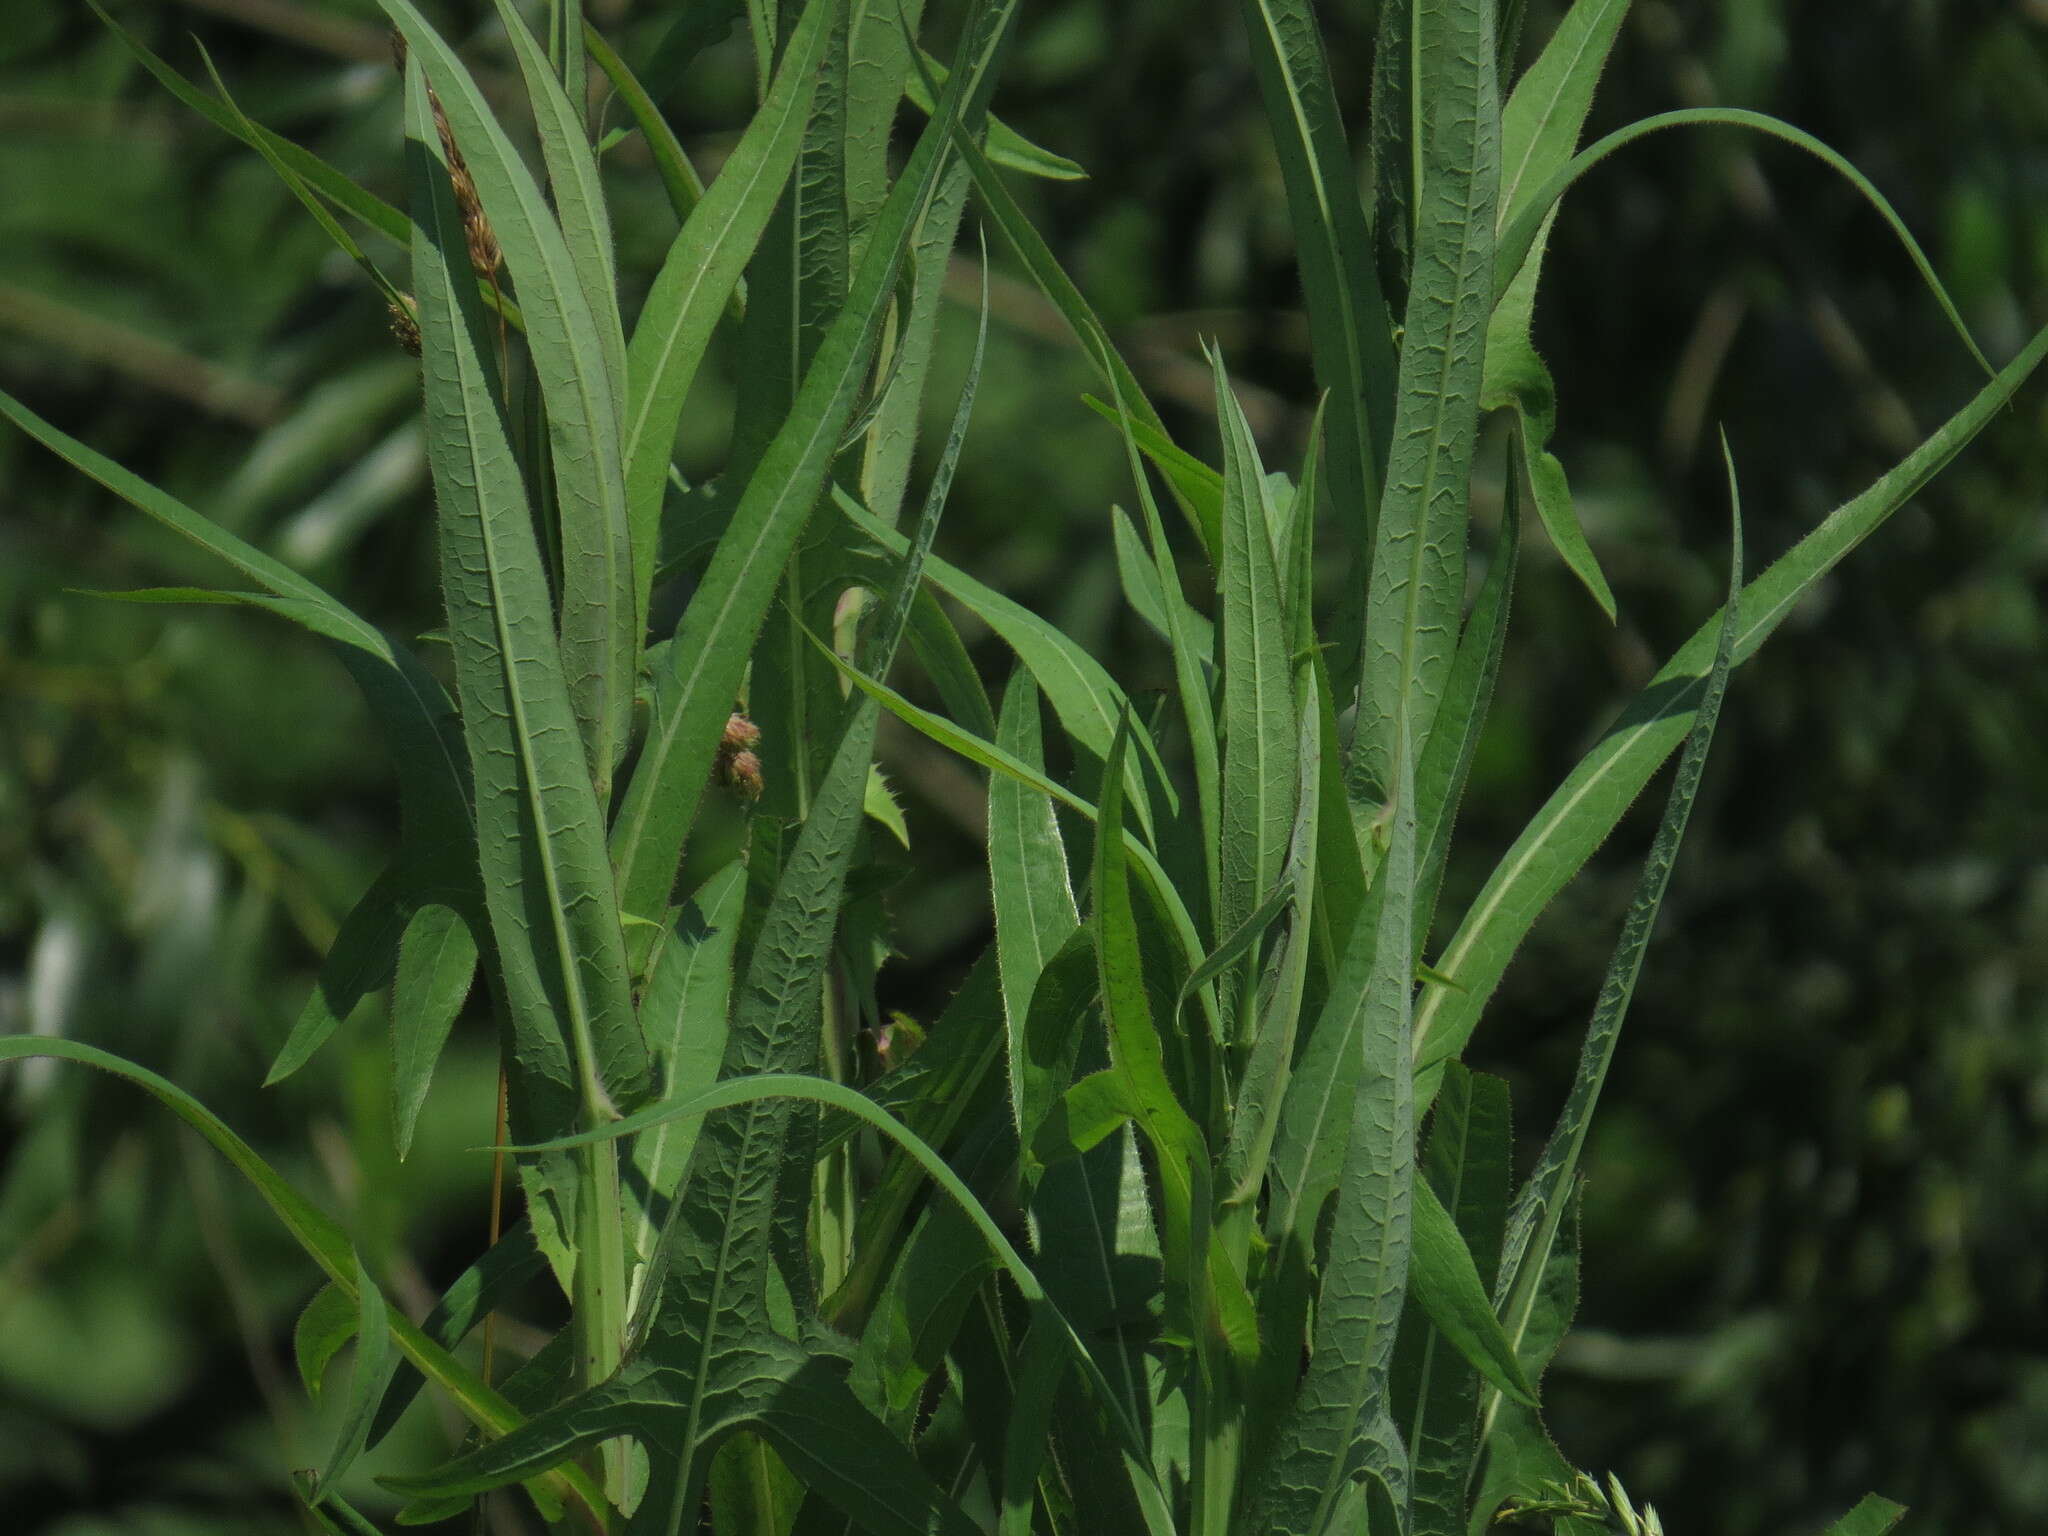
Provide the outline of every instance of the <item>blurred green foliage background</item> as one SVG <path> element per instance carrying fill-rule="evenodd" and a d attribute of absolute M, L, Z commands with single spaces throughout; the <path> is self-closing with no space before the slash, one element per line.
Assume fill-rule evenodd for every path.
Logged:
<path fill-rule="evenodd" d="M 2048 645 L 2048 399 L 2035 387 L 1736 678 L 1714 761 L 1589 1154 L 1584 1304 L 1546 1395 L 1567 1454 L 1659 1504 L 1671 1531 L 1738 1536 L 1813 1528 L 1871 1486 L 1915 1507 L 1910 1529 L 1958 1536 L 2048 1529 Z M 116 606 L 72 590 L 211 581 L 219 574 L 12 433 L 0 434 L 0 1029 L 71 1033 L 131 1054 L 197 1092 L 359 1231 L 415 1302 L 475 1252 L 484 1226 L 491 1057 L 480 1019 L 460 1033 L 406 1165 L 391 1158 L 381 1016 L 369 1007 L 314 1072 L 258 1089 L 340 915 L 380 866 L 395 834 L 389 765 L 340 668 L 299 633 L 240 610 Z M 1444 910 L 1451 912 L 1616 707 L 1717 600 L 1727 516 L 1714 436 L 1725 429 L 1741 472 L 1754 569 L 1871 478 L 1965 397 L 1973 368 L 1867 207 L 1814 161 L 1716 129 L 1652 137 L 1573 191 L 1554 236 L 1536 333 L 1561 391 L 1559 450 L 1623 613 L 1610 628 L 1536 536 Z M 259 161 L 166 97 L 82 5 L 0 0 L 0 386 L 409 635 L 438 623 L 413 367 L 388 339 L 381 307 Z M 75 1073 L 15 1071 L 0 1083 L 0 1525 L 13 1532 L 271 1532 L 294 1528 L 281 1472 L 318 1454 L 289 1362 L 289 1325 L 315 1278 L 247 1193 L 131 1090 Z M 1294 464 L 1313 400 L 1282 191 L 1228 0 L 1041 0 L 1027 9 L 998 109 L 1091 177 L 1018 188 L 1189 446 L 1214 448 L 1197 337 L 1221 338 L 1271 462 Z M 1730 103 L 1774 112 L 1828 140 L 1872 176 L 1922 238 L 1994 360 L 2048 318 L 2048 7 L 2035 0 L 1637 0 L 1595 109 L 1594 132 L 1670 106 Z M 1048 307 L 996 258 L 996 333 L 942 552 L 1062 623 L 1142 690 L 1168 665 L 1121 607 L 1105 513 L 1128 494 L 1116 437 L 1076 401 L 1087 375 Z M 196 34 L 252 114 L 396 196 L 397 93 L 371 0 L 129 0 L 119 19 L 202 79 Z M 1558 1104 L 1649 826 L 1628 827 L 1542 922 L 1473 1045 L 1473 1064 L 1510 1075 L 1531 1146 Z M 888 748 L 916 844 L 897 888 L 889 1001 L 929 1018 L 987 935 L 974 777 L 900 738 Z M 712 167 L 746 114 L 752 73 L 737 38 L 665 88 L 684 141 Z M 623 270 L 643 284 L 674 228 L 651 169 L 628 143 L 611 160 Z M 1322 5 L 1343 96 L 1363 121 L 1371 0 Z M 704 386 L 686 424 L 687 469 L 716 470 L 728 407 L 724 378 Z M 673 7 L 588 1 L 631 58 L 644 58 Z M 1525 59 L 1562 7 L 1529 0 Z M 489 6 L 436 6 L 457 36 Z M 1497 479 L 1477 499 L 1488 537 L 1499 516 Z M 359 1480 L 421 1444 L 402 1436 Z"/>

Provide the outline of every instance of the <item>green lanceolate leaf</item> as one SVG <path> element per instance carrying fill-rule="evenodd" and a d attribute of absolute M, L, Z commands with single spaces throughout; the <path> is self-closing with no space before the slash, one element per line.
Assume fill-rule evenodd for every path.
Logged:
<path fill-rule="evenodd" d="M 177 1085 L 144 1068 L 82 1043 L 44 1037 L 0 1037 L 0 1061 L 47 1057 L 82 1063 L 139 1085 L 193 1127 L 245 1177 L 353 1309 L 357 1302 L 357 1265 L 350 1241 L 339 1225 L 287 1183 L 228 1126 Z M 509 1403 L 399 1312 L 386 1315 L 392 1339 L 406 1358 L 445 1390 L 467 1418 L 488 1431 L 501 1434 L 522 1422 Z M 535 1474 L 543 1509 L 559 1513 L 565 1498 L 581 1505 L 601 1528 L 603 1503 L 592 1482 L 576 1467 Z"/>
<path fill-rule="evenodd" d="M 545 409 L 561 535 L 560 661 L 590 776 L 605 799 L 629 728 L 639 641 L 619 428 L 619 402 L 606 335 L 617 319 L 594 313 L 575 257 L 538 186 L 459 59 L 407 0 L 380 0 L 437 95 L 519 295 L 527 340 Z M 569 131 L 542 105 L 536 109 L 561 132 Z M 549 612 L 544 581 L 535 616 Z M 454 273 L 468 267 L 459 241 Z"/>
<path fill-rule="evenodd" d="M 1895 1528 L 1907 1513 L 1906 1508 L 1876 1494 L 1865 1496 L 1852 1510 L 1829 1526 L 1826 1536 L 1885 1536 Z"/>
<path fill-rule="evenodd" d="M 1472 1256 L 1454 1220 L 1426 1180 L 1416 1184 L 1412 1231 L 1411 1286 L 1420 1305 L 1439 1334 L 1499 1391 L 1534 1408 L 1535 1394 L 1495 1313 Z"/>
<path fill-rule="evenodd" d="M 1503 109 L 1499 217 L 1503 224 L 1521 210 L 1523 202 L 1571 159 L 1603 67 L 1630 5 L 1630 0 L 1577 0 L 1559 22 L 1539 57 L 1516 83 Z"/>
<path fill-rule="evenodd" d="M 317 1401 L 321 1394 L 326 1368 L 336 1354 L 354 1336 L 357 1325 L 357 1308 L 353 1299 L 335 1283 L 329 1281 L 319 1289 L 304 1308 L 295 1326 L 293 1338 L 294 1358 L 302 1384 L 309 1398 Z"/>
<path fill-rule="evenodd" d="M 1217 933 L 1228 936 L 1239 930 L 1279 884 L 1295 813 L 1297 736 L 1288 625 L 1271 534 L 1272 521 L 1263 468 L 1248 425 L 1225 376 L 1220 355 L 1212 359 L 1219 419 L 1223 426 L 1225 491 L 1222 524 L 1222 557 L 1218 570 L 1222 688 L 1221 847 Z M 1246 985 L 1226 989 L 1226 1015 L 1235 1020 L 1239 1040 L 1248 1045 L 1251 1033 Z"/>
<path fill-rule="evenodd" d="M 436 902 L 424 902 L 410 914 L 398 947 L 392 1013 L 394 1127 L 397 1153 L 402 1161 L 409 1152 L 419 1114 L 443 1047 L 470 991 L 478 960 L 478 947 L 464 918 L 454 909 Z"/>
<path fill-rule="evenodd" d="M 1513 953 L 1542 909 L 1601 843 L 1659 766 L 1684 738 L 1697 711 L 1719 632 L 1718 613 L 1692 635 L 1545 803 L 1489 878 L 1434 967 L 1457 981 L 1460 987 L 1426 986 L 1416 1014 L 1418 1093 L 1426 1103 L 1436 1084 L 1432 1069 L 1461 1052 Z M 2048 355 L 2046 330 L 1921 445 L 1857 497 L 1839 507 L 1741 593 L 1742 622 L 1734 641 L 1734 664 L 1747 660 L 1806 593 L 1962 450 Z"/>
<path fill-rule="evenodd" d="M 603 821 L 549 616 L 546 574 L 484 350 L 486 333 L 472 286 L 455 276 L 468 265 L 464 234 L 418 63 L 408 70 L 408 145 L 420 231 L 413 254 L 420 310 L 429 460 L 437 492 L 442 573 L 464 728 L 476 787 L 478 846 L 484 896 L 510 1034 L 509 1099 L 514 1136 L 525 1139 L 598 1124 L 645 1098 L 650 1085 L 646 1048 L 632 1009 L 623 939 L 604 843 Z M 587 1382 L 609 1375 L 623 1347 L 625 1266 L 615 1158 L 607 1147 L 568 1163 L 557 1157 L 522 1164 L 542 1245 L 574 1299 L 579 1375 Z M 614 1492 L 623 1489 L 624 1462 L 613 1452 L 606 1477 Z"/>
<path fill-rule="evenodd" d="M 1468 496 L 1493 263 L 1491 246 L 1498 172 L 1498 117 L 1489 6 L 1476 0 L 1415 8 L 1413 21 L 1421 138 L 1417 238 L 1406 311 L 1394 430 L 1368 591 L 1362 676 L 1348 785 L 1355 804 L 1384 805 L 1391 791 L 1393 719 L 1404 706 L 1417 749 L 1426 747 L 1449 672 L 1463 597 Z"/>
<path fill-rule="evenodd" d="M 1222 855 L 1221 760 L 1210 680 L 1217 653 L 1214 625 L 1196 615 L 1186 602 L 1178 565 L 1168 544 L 1152 490 L 1139 458 L 1138 427 L 1118 392 L 1119 408 L 1113 415 L 1123 439 L 1128 466 L 1146 524 L 1152 566 L 1166 637 L 1173 657 L 1176 687 L 1193 764 L 1209 908 L 1215 913 L 1221 907 Z M 1219 546 L 1222 536 L 1222 491 L 1219 477 L 1215 502 L 1215 524 Z"/>
<path fill-rule="evenodd" d="M 612 835 L 621 902 L 628 913 L 645 916 L 663 910 L 716 745 L 774 590 L 837 454 L 892 293 L 902 254 L 937 176 L 942 146 L 969 97 L 982 98 L 991 84 L 988 67 L 1014 1 L 1002 0 L 978 10 L 964 41 L 979 51 L 950 80 L 940 108 L 879 213 L 843 309 L 814 356 L 794 405 L 754 472 L 679 628 L 671 650 L 673 674 Z"/>
<path fill-rule="evenodd" d="M 1402 705 L 1396 704 L 1391 837 L 1372 899 L 1360 913 L 1318 1032 L 1331 1031 L 1358 1057 L 1350 1090 L 1322 1135 L 1342 1147 L 1336 1202 L 1317 1300 L 1309 1365 L 1253 1488 L 1249 1530 L 1296 1536 L 1319 1536 L 1330 1528 L 1347 1488 L 1362 1474 L 1377 1478 L 1397 1511 L 1407 1510 L 1407 1459 L 1391 1421 L 1390 1368 L 1409 1272 L 1415 1138 L 1410 1048 L 1416 824 L 1412 746 Z M 1322 1201 L 1301 1201 L 1297 1184 L 1293 1220 L 1276 1235 L 1288 1248 L 1281 1262 L 1297 1271 L 1306 1266 Z M 1288 1348 L 1281 1338 L 1267 1348 Z"/>
<path fill-rule="evenodd" d="M 309 1502 L 320 1503 L 361 1454 L 370 1431 L 373 1414 L 383 1394 L 393 1366 L 388 1310 L 380 1289 L 364 1267 L 358 1253 L 355 1262 L 355 1327 L 356 1353 L 351 1370 L 348 1396 L 331 1451 L 308 1491 Z"/>
<path fill-rule="evenodd" d="M 1731 459 L 1728 466 L 1733 529 L 1728 598 L 1720 618 L 1711 668 L 1664 812 L 1603 981 L 1570 1092 L 1551 1137 L 1508 1217 L 1498 1293 L 1501 1320 L 1509 1342 L 1519 1347 L 1537 1307 L 1542 1281 L 1578 1172 L 1585 1137 L 1607 1073 L 1704 768 L 1731 669 L 1740 622 L 1742 576 L 1740 503 Z"/>
<path fill-rule="evenodd" d="M 1613 621 L 1616 604 L 1574 511 L 1564 468 L 1547 447 L 1556 422 L 1556 397 L 1551 377 L 1531 338 L 1533 303 L 1551 219 L 1545 219 L 1515 278 L 1497 303 L 1488 323 L 1486 377 L 1481 396 L 1482 409 L 1511 408 L 1517 413 L 1516 445 L 1539 517 L 1560 556 Z M 1524 201 L 1569 161 L 1601 71 L 1628 6 L 1628 0 L 1580 0 L 1565 17 L 1541 54 L 1516 87 L 1504 111 L 1499 223 L 1508 225 Z"/>
<path fill-rule="evenodd" d="M 745 866 L 736 862 L 712 877 L 684 906 L 678 924 L 663 935 L 639 1011 L 663 1102 L 679 1101 L 715 1082 L 725 1055 L 735 953 L 745 892 Z M 680 1185 L 696 1140 L 696 1121 L 666 1122 L 632 1145 L 631 1206 L 635 1213 L 629 1226 L 629 1316 L 637 1310 L 659 1231 Z"/>
<path fill-rule="evenodd" d="M 563 41 L 573 44 L 573 59 L 565 57 L 560 78 L 517 9 L 506 0 L 498 0 L 497 11 L 512 46 L 530 103 L 548 177 L 549 191 L 578 286 L 583 292 L 601 350 L 605 374 L 615 401 L 624 402 L 625 358 L 609 217 L 595 155 L 591 151 L 583 113 L 565 82 L 576 79 L 580 96 L 583 28 L 579 21 Z"/>
<path fill-rule="evenodd" d="M 1371 238 L 1319 30 L 1308 0 L 1243 0 L 1242 10 L 1266 114 L 1279 153 L 1309 318 L 1317 382 L 1328 399 L 1331 496 L 1348 546 L 1362 555 L 1373 548 L 1375 512 L 1391 420 L 1396 361 L 1389 313 L 1378 283 Z M 1364 577 L 1361 559 L 1354 577 Z"/>
<path fill-rule="evenodd" d="M 656 536 L 675 434 L 690 387 L 715 328 L 761 236 L 798 155 L 836 0 L 812 0 L 790 39 L 769 94 L 702 202 L 692 208 L 655 279 L 628 346 L 623 440 L 638 603 L 644 612 L 655 570 Z"/>
<path fill-rule="evenodd" d="M 1051 801 L 1014 780 L 996 774 L 989 786 L 988 854 L 998 959 L 1009 1048 L 1012 1111 L 1021 1141 L 1027 1148 L 1035 1119 L 1027 1100 L 1057 1096 L 1064 1084 L 1052 1088 L 1049 1096 L 1032 1092 L 1036 1058 L 1027 1036 L 1035 993 L 1049 962 L 1079 929 L 1080 921 L 1069 881 L 1066 855 Z M 1043 767 L 1037 692 L 1024 668 L 1014 671 L 1003 699 L 996 744 L 1033 768 Z"/>

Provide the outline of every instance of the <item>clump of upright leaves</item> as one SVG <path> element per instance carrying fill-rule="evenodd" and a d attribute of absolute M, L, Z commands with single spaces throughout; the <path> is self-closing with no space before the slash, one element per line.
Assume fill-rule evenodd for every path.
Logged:
<path fill-rule="evenodd" d="M 351 1338 L 357 1351 L 332 1452 L 293 1492 L 330 1529 L 369 1523 L 335 1485 L 430 1380 L 480 1431 L 441 1466 L 387 1479 L 421 1521 L 520 1481 L 543 1518 L 639 1531 L 969 1533 L 1454 1536 L 1502 1524 L 1652 1536 L 1656 1513 L 1576 1471 L 1544 1429 L 1540 1389 L 1578 1298 L 1580 1158 L 1732 676 L 1789 610 L 1971 438 L 2048 353 L 2039 336 L 1924 444 L 1746 584 L 1737 511 L 1727 600 L 1622 713 L 1505 855 L 1440 952 L 1424 956 L 1457 812 L 1499 671 L 1514 592 L 1520 497 L 1603 608 L 1615 607 L 1550 446 L 1557 401 L 1529 329 L 1546 236 L 1572 179 L 1644 130 L 1693 122 L 1761 128 L 1840 163 L 1797 131 L 1742 113 L 1669 114 L 1572 154 L 1627 0 L 1578 0 L 1529 71 L 1511 81 L 1516 5 L 1382 3 L 1369 146 L 1355 158 L 1307 0 L 1244 0 L 1241 14 L 1288 196 L 1324 401 L 1297 477 L 1269 472 L 1219 353 L 1210 353 L 1221 467 L 1179 448 L 1106 329 L 1012 197 L 1003 174 L 1074 175 L 989 113 L 1014 0 L 962 0 L 945 65 L 919 45 L 925 6 L 713 4 L 687 10 L 642 76 L 567 3 L 549 5 L 545 39 L 500 0 L 509 109 L 408 0 L 379 0 L 402 39 L 407 210 L 391 208 L 122 38 L 176 94 L 258 151 L 417 332 L 454 697 L 428 666 L 303 577 L 0 395 L 0 412 L 104 486 L 238 570 L 246 590 L 148 589 L 137 600 L 247 603 L 331 641 L 386 730 L 401 779 L 402 852 L 346 921 L 271 1074 L 304 1070 L 363 999 L 390 984 L 399 1150 L 477 974 L 497 1021 L 523 1214 L 416 1326 L 394 1311 L 350 1240 L 174 1084 L 72 1041 L 0 1040 L 0 1060 L 49 1053 L 129 1077 L 197 1127 L 252 1181 L 327 1276 L 294 1337 L 309 1392 Z M 1076 332 L 1128 455 L 1136 515 L 1112 518 L 1121 584 L 1169 655 L 1172 698 L 1149 717 L 1072 637 L 933 552 L 979 378 L 982 336 L 916 516 L 902 517 L 947 268 L 970 199 Z M 1532 920 L 1680 746 L 1682 757 L 1555 1130 L 1517 1190 L 1505 1087 L 1458 1060 Z M 877 1057 L 880 837 L 918 849 L 874 759 L 884 708 L 987 775 L 991 944 L 912 1057 Z M 608 77 L 657 165 L 680 228 L 629 327 L 587 97 L 589 58 Z M 761 106 L 707 188 L 648 92 L 744 13 Z M 676 496 L 671 452 L 692 385 L 722 326 L 742 369 L 730 458 L 716 488 Z M 494 1387 L 454 1351 L 543 1276 L 569 1301 L 569 1323 Z M 1489 410 L 1512 416 L 1507 510 L 1468 609 L 1472 470 Z M 967 611 L 1015 658 L 993 701 L 954 624 Z M 907 638 L 948 714 L 915 705 L 888 680 Z M 399 289 L 345 219 L 404 248 L 411 286 Z M 1156 500 L 1156 468 L 1197 545 L 1186 567 Z M 1333 546 L 1348 574 L 1335 602 L 1319 602 L 1317 555 Z M 1885 1530 L 1897 1507 L 1867 1500 L 1837 1531 Z M 919 127 L 899 167 L 889 130 L 906 98 Z"/>

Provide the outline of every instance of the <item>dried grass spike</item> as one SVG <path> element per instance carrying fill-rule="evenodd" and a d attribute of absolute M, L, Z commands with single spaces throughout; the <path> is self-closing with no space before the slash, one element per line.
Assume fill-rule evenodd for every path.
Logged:
<path fill-rule="evenodd" d="M 477 190 L 437 94 L 429 87 L 428 96 L 435 124 L 444 152 L 472 266 L 480 276 L 490 278 L 502 262 L 502 252 L 490 222 L 483 210 Z"/>
<path fill-rule="evenodd" d="M 417 303 L 410 294 L 400 294 L 398 299 L 388 305 L 391 329 L 403 350 L 415 358 L 421 355 L 422 342 L 417 316 Z"/>

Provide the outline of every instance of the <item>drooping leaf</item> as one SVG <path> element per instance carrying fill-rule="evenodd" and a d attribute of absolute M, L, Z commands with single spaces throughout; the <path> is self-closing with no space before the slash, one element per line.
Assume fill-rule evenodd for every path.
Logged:
<path fill-rule="evenodd" d="M 1424 1103 L 1435 1090 L 1435 1067 L 1461 1052 L 1510 958 L 1540 911 L 1591 855 L 1692 725 L 1717 640 L 1720 616 L 1716 613 L 1678 650 L 1546 802 L 1497 866 L 1436 962 L 1436 969 L 1458 981 L 1460 989 L 1426 986 L 1416 1014 L 1418 1096 Z M 1740 599 L 1744 618 L 1734 641 L 1733 664 L 1745 662 L 1807 592 L 1950 461 L 2004 405 L 2048 354 L 2048 330 L 2042 332 L 1967 404 L 1864 492 L 1843 505 L 1745 588 Z"/>
<path fill-rule="evenodd" d="M 284 1180 L 227 1125 L 177 1085 L 147 1069 L 78 1041 L 40 1036 L 0 1037 L 0 1062 L 48 1056 L 91 1066 L 144 1088 L 202 1135 L 247 1179 L 303 1249 L 327 1275 L 351 1308 L 357 1303 L 354 1249 L 340 1226 Z M 392 1339 L 407 1359 L 445 1390 L 465 1416 L 481 1427 L 501 1435 L 522 1422 L 509 1403 L 399 1312 L 387 1317 Z M 530 1487 L 551 1519 L 558 1516 L 565 1498 L 581 1505 L 593 1520 L 601 1520 L 602 1496 L 579 1468 L 563 1467 L 537 1474 Z"/>

